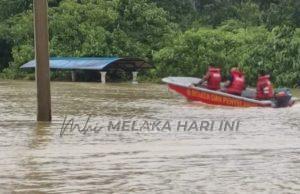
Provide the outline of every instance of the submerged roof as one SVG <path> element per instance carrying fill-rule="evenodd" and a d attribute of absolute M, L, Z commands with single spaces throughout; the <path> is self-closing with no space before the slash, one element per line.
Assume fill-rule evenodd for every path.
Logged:
<path fill-rule="evenodd" d="M 153 66 L 148 63 L 143 59 L 135 58 L 121 58 L 113 57 L 109 58 L 95 57 L 87 57 L 83 58 L 75 57 L 57 57 L 53 58 L 50 58 L 50 69 L 55 69 L 78 70 L 103 70 L 116 69 L 133 70 L 137 70 L 145 68 L 149 68 Z M 36 62 L 37 61 L 33 60 L 21 66 L 21 68 L 35 68 L 36 66 Z"/>

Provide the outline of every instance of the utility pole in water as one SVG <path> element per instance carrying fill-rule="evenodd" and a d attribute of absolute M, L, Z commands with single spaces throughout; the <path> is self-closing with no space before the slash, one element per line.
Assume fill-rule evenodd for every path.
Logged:
<path fill-rule="evenodd" d="M 51 104 L 50 83 L 50 78 L 49 57 L 49 53 L 48 42 L 49 38 L 48 29 L 48 0 L 33 0 L 34 17 L 35 29 L 35 47 L 36 69 L 37 96 L 37 121 L 51 121 L 52 118 L 51 113 Z"/>

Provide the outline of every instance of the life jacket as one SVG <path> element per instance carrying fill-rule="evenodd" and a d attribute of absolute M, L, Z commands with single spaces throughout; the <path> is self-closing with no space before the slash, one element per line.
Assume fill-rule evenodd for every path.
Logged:
<path fill-rule="evenodd" d="M 256 98 L 259 99 L 270 99 L 272 98 L 274 94 L 273 87 L 270 80 L 270 76 L 268 75 L 264 75 L 266 76 L 261 76 L 258 78 L 257 87 L 257 94 Z"/>
<path fill-rule="evenodd" d="M 242 94 L 242 92 L 245 88 L 245 77 L 243 73 L 237 70 L 235 70 L 231 72 L 232 80 L 231 84 L 230 85 L 227 89 L 227 92 L 231 94 L 240 95 Z"/>
<path fill-rule="evenodd" d="M 210 67 L 208 71 L 209 76 L 207 82 L 207 88 L 213 90 L 219 90 L 220 88 L 220 84 L 222 80 L 221 75 L 221 70 L 220 68 L 216 68 Z"/>

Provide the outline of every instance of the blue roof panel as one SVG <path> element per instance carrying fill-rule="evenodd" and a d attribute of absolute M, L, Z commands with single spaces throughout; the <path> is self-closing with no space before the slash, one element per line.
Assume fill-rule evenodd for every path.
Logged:
<path fill-rule="evenodd" d="M 85 58 L 65 57 L 59 57 L 57 58 L 50 58 L 50 68 L 53 69 L 72 69 L 91 70 L 101 70 L 108 66 L 109 65 L 122 59 L 120 58 L 115 57 L 107 58 L 94 58 L 96 57 L 89 58 Z M 21 66 L 21 68 L 35 68 L 36 66 L 36 62 L 37 61 L 33 60 Z"/>

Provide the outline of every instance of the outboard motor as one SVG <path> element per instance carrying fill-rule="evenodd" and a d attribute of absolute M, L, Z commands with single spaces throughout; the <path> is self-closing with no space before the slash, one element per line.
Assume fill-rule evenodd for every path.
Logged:
<path fill-rule="evenodd" d="M 280 89 L 276 89 L 274 96 L 275 102 L 275 107 L 279 108 L 291 106 L 294 104 L 294 100 L 292 100 L 292 94 L 290 90 L 286 88 L 278 88 Z"/>

